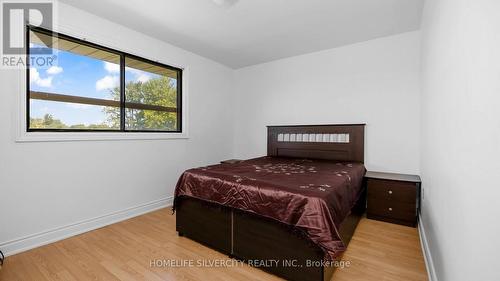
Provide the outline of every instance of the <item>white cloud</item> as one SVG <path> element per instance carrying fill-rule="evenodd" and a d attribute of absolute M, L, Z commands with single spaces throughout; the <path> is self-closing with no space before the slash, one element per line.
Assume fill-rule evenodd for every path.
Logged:
<path fill-rule="evenodd" d="M 128 67 L 125 67 L 126 72 L 134 76 L 134 80 L 137 82 L 141 82 L 144 83 L 150 80 L 152 78 L 151 77 L 147 72 L 140 70 Z M 120 66 L 117 64 L 112 63 L 108 62 L 104 62 L 104 68 L 108 73 L 112 74 L 116 74 L 120 72 Z M 109 78 L 104 77 L 104 78 L 100 80 L 107 79 L 111 79 Z M 116 76 L 112 76 L 108 75 L 107 77 L 114 77 Z"/>
<path fill-rule="evenodd" d="M 134 75 L 135 77 L 136 82 L 140 82 L 144 83 L 150 80 L 151 78 L 151 76 L 147 74 L 147 72 L 140 70 L 132 68 L 126 67 L 126 71 Z"/>
<path fill-rule="evenodd" d="M 140 75 L 136 78 L 136 81 L 144 83 L 150 80 L 152 78 L 148 75 L 144 74 Z"/>
<path fill-rule="evenodd" d="M 32 83 L 40 79 L 40 76 L 38 71 L 35 67 L 31 67 L 33 68 L 30 68 L 30 83 Z"/>
<path fill-rule="evenodd" d="M 145 72 L 142 71 L 134 68 L 128 67 L 124 68 L 126 69 L 126 71 L 131 73 L 135 75 L 139 75 Z"/>
<path fill-rule="evenodd" d="M 108 89 L 112 89 L 119 86 L 120 79 L 118 75 L 114 75 L 120 73 L 120 66 L 117 64 L 105 61 L 104 64 L 104 69 L 111 75 L 107 75 L 96 82 L 96 87 L 97 91 L 105 90 Z"/>
<path fill-rule="evenodd" d="M 31 67 L 30 70 L 30 83 L 33 83 L 40 87 L 44 87 L 48 88 L 52 87 L 52 81 L 53 77 L 50 76 L 46 78 L 41 78 L 39 73 L 37 69 L 35 67 Z"/>
<path fill-rule="evenodd" d="M 98 91 L 115 88 L 116 87 L 119 85 L 119 77 L 117 76 L 106 75 L 106 76 L 102 78 L 96 82 L 96 90 Z"/>
<path fill-rule="evenodd" d="M 46 73 L 50 75 L 56 75 L 63 72 L 63 68 L 58 66 L 52 66 L 48 69 L 47 69 Z"/>
<path fill-rule="evenodd" d="M 112 73 L 119 73 L 120 71 L 120 66 L 117 64 L 112 63 L 108 62 L 104 62 L 104 67 L 107 72 Z"/>

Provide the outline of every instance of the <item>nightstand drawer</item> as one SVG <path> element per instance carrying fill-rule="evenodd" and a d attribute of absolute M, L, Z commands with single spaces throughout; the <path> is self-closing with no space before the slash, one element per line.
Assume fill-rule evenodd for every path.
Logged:
<path fill-rule="evenodd" d="M 411 203 L 415 204 L 415 199 L 417 195 L 417 189 L 415 183 L 407 182 L 393 181 L 377 179 L 368 179 L 368 196 L 369 200 L 378 200 L 393 201 L 403 203 Z"/>
<path fill-rule="evenodd" d="M 367 218 L 415 227 L 418 217 L 420 202 L 420 191 L 421 181 L 419 176 L 415 175 L 375 172 L 368 171 L 365 175 L 367 182 Z"/>
<path fill-rule="evenodd" d="M 372 199 L 368 201 L 368 207 L 367 211 L 369 215 L 379 216 L 392 219 L 408 221 L 409 222 L 415 221 L 416 215 L 416 203 L 404 203 L 392 201 L 376 199 Z"/>

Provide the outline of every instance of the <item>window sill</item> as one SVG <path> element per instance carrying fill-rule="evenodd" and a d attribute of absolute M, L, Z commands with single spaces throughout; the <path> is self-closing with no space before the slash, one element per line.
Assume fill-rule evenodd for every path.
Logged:
<path fill-rule="evenodd" d="M 36 132 L 27 132 L 17 136 L 16 142 L 58 142 L 81 141 L 111 141 L 134 140 L 156 140 L 179 139 L 189 139 L 187 133 L 160 133 L 156 132 L 146 133 L 139 133 L 127 132 L 129 133 L 117 132 L 115 133 L 109 132 Z"/>

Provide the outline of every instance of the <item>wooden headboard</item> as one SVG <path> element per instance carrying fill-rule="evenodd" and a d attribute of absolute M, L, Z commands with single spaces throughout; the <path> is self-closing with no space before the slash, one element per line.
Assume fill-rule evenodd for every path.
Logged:
<path fill-rule="evenodd" d="M 333 160 L 348 161 L 364 163 L 364 132 L 365 124 L 350 124 L 348 125 L 300 125 L 278 126 L 268 126 L 268 156 L 276 156 Z"/>

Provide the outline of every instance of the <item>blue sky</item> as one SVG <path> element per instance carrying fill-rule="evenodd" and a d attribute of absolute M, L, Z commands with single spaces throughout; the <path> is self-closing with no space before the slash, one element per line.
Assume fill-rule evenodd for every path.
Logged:
<path fill-rule="evenodd" d="M 69 95 L 106 99 L 112 99 L 110 93 L 110 89 L 119 85 L 119 67 L 118 65 L 64 51 L 54 50 L 54 52 L 57 56 L 57 65 L 49 68 L 35 68 L 33 66 L 30 70 L 30 90 L 35 91 L 48 92 Z M 106 117 L 101 106 L 95 106 L 36 100 L 31 100 L 30 115 L 33 118 L 40 118 L 48 113 L 59 119 L 68 125 L 81 124 L 100 124 L 106 121 Z M 144 82 L 150 79 L 159 77 L 159 75 L 130 68 L 126 68 L 126 81 L 140 81 Z"/>

